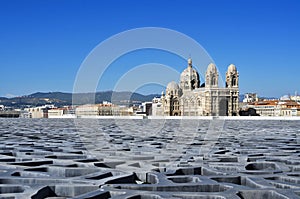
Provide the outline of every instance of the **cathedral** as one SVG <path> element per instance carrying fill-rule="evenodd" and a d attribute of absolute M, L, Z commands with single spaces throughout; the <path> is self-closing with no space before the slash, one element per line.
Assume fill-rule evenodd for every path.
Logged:
<path fill-rule="evenodd" d="M 193 68 L 191 59 L 188 59 L 188 67 L 181 73 L 179 85 L 173 81 L 168 84 L 165 93 L 163 91 L 160 98 L 153 99 L 152 111 L 152 115 L 163 116 L 234 116 L 238 115 L 239 91 L 238 83 L 239 81 L 239 74 L 234 64 L 229 65 L 226 75 L 226 83 L 225 87 L 219 87 L 219 76 L 217 68 L 213 63 L 209 64 L 205 76 L 205 83 L 201 84 L 198 72 Z"/>

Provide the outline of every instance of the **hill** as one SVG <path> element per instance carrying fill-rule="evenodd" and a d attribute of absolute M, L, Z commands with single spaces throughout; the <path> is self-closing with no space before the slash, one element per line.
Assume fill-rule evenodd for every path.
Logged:
<path fill-rule="evenodd" d="M 22 108 L 32 106 L 38 106 L 48 104 L 53 104 L 59 107 L 67 105 L 72 105 L 72 100 L 73 96 L 72 93 L 56 92 L 48 92 L 44 93 L 42 92 L 38 92 L 25 96 L 9 98 L 3 98 L 5 97 L 0 98 L 0 104 L 4 105 L 8 107 L 17 108 Z M 133 103 L 138 103 L 147 101 L 151 101 L 157 94 L 144 95 L 137 93 L 127 92 L 123 92 L 103 91 L 105 92 L 87 93 L 82 93 L 74 94 L 77 100 L 76 99 L 77 104 L 97 103 L 101 103 L 105 101 L 113 102 L 114 104 L 125 105 L 129 105 Z"/>

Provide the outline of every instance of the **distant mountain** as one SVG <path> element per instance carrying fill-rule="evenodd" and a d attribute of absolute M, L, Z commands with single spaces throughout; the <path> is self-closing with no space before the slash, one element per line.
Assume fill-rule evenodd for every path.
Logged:
<path fill-rule="evenodd" d="M 54 92 L 49 92 L 45 93 L 41 92 L 37 92 L 26 96 L 7 98 L 4 97 L 0 98 L 0 104 L 10 107 L 17 108 L 22 108 L 32 106 L 38 106 L 48 104 L 53 104 L 59 107 L 66 105 L 72 105 L 72 100 L 73 98 L 72 93 Z M 76 104 L 99 103 L 103 103 L 101 102 L 106 101 L 113 102 L 114 104 L 125 105 L 129 105 L 133 103 L 136 103 L 148 101 L 152 101 L 153 97 L 160 96 L 156 94 L 144 95 L 137 93 L 127 92 L 123 92 L 103 91 L 105 92 L 87 93 L 81 93 L 73 94 L 76 100 Z"/>
<path fill-rule="evenodd" d="M 25 96 L 9 98 L 5 97 L 0 97 L 0 105 L 4 105 L 8 107 L 17 108 L 23 108 L 33 106 L 39 106 L 47 104 L 53 104 L 59 107 L 67 105 L 73 105 L 73 98 L 72 93 L 56 92 L 38 92 Z M 76 99 L 76 104 L 101 103 L 104 101 L 108 101 L 120 105 L 129 105 L 134 103 L 138 103 L 148 101 L 152 101 L 153 97 L 161 96 L 158 94 L 143 95 L 138 93 L 132 92 L 124 92 L 102 91 L 104 92 L 88 93 L 78 93 L 73 95 Z M 244 98 L 244 94 L 240 94 L 239 99 L 241 102 Z M 275 99 L 271 98 L 265 97 L 265 99 Z"/>
<path fill-rule="evenodd" d="M 34 98 L 41 98 L 58 99 L 64 101 L 71 101 L 72 99 L 72 95 L 71 93 L 55 92 L 41 93 L 43 92 L 38 92 L 27 96 L 27 97 Z"/>
<path fill-rule="evenodd" d="M 95 97 L 93 93 L 87 93 L 83 94 L 79 93 L 80 94 L 75 94 L 74 98 L 76 99 L 75 103 L 78 104 L 82 104 L 93 103 L 94 101 L 97 103 L 101 103 L 104 101 L 108 101 L 114 103 L 112 104 L 124 105 L 128 105 L 134 103 L 140 102 L 151 101 L 154 97 L 158 96 L 157 94 L 143 95 L 138 93 L 126 92 L 120 92 L 107 91 L 103 92 L 99 92 L 95 93 Z"/>
<path fill-rule="evenodd" d="M 7 100 L 9 98 L 4 97 L 0 97 L 0 101 L 3 100 Z"/>

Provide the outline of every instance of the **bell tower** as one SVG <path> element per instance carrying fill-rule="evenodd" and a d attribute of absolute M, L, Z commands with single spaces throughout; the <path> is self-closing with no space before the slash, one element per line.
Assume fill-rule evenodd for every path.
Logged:
<path fill-rule="evenodd" d="M 237 70 L 235 65 L 231 64 L 230 64 L 226 73 L 226 87 L 229 91 L 228 108 L 228 114 L 229 116 L 233 116 L 238 115 L 239 99 L 239 74 Z"/>
<path fill-rule="evenodd" d="M 206 77 L 205 86 L 208 87 L 218 87 L 218 79 L 219 77 L 217 69 L 215 65 L 216 64 L 211 63 L 210 65 L 209 63 L 206 73 Z"/>
<path fill-rule="evenodd" d="M 235 88 L 239 86 L 239 74 L 235 66 L 236 65 L 230 64 L 226 73 L 226 87 L 229 88 Z"/>

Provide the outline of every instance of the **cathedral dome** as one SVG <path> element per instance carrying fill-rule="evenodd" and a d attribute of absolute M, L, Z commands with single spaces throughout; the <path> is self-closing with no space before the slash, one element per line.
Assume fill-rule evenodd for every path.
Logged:
<path fill-rule="evenodd" d="M 188 67 L 181 73 L 180 78 L 180 87 L 183 91 L 190 91 L 196 89 L 194 88 L 199 88 L 200 81 L 198 72 L 192 67 L 192 60 L 190 57 L 188 60 Z"/>
<path fill-rule="evenodd" d="M 216 67 L 214 63 L 211 63 L 208 65 L 207 72 L 211 72 L 215 73 L 217 71 Z"/>
<path fill-rule="evenodd" d="M 190 77 L 192 76 L 193 77 L 199 76 L 197 71 L 193 68 L 187 68 L 181 73 L 180 77 L 181 75 L 181 78 Z"/>
<path fill-rule="evenodd" d="M 235 65 L 231 64 L 230 64 L 228 68 L 228 72 L 236 72 L 237 70 Z"/>
<path fill-rule="evenodd" d="M 178 84 L 174 81 L 170 82 L 167 86 L 167 89 L 170 90 L 178 90 L 179 88 Z"/>

